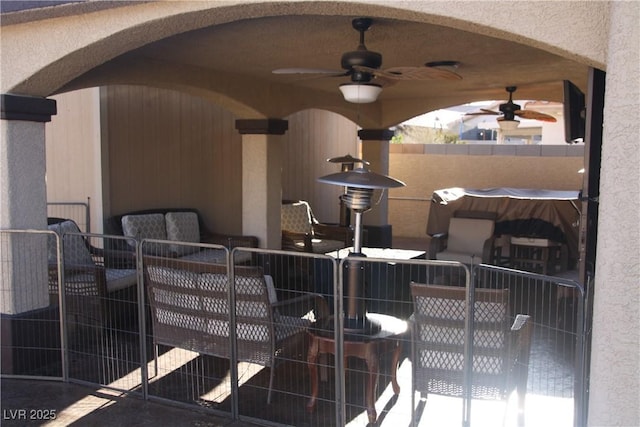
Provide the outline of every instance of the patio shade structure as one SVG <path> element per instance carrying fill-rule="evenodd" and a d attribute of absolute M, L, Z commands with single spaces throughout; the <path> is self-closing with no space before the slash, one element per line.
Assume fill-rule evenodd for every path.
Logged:
<path fill-rule="evenodd" d="M 496 234 L 521 235 L 544 238 L 562 242 L 567 244 L 570 259 L 578 259 L 579 226 L 581 218 L 581 192 L 576 190 L 558 190 L 503 187 L 477 189 L 453 187 L 436 190 L 432 194 L 426 233 L 430 235 L 446 232 L 450 219 L 456 211 L 473 211 L 492 212 L 496 214 Z"/>
<path fill-rule="evenodd" d="M 382 189 L 395 188 L 405 186 L 403 182 L 385 175 L 378 174 L 363 167 L 349 171 L 336 173 L 317 178 L 319 182 L 346 187 L 346 191 L 342 198 L 347 207 L 355 213 L 354 248 L 348 257 L 366 257 L 362 252 L 362 214 L 371 209 L 371 201 L 374 189 Z M 362 266 L 357 262 L 349 263 L 349 269 L 347 297 L 347 309 L 344 324 L 345 332 L 357 334 L 371 334 L 379 331 L 379 325 L 372 324 L 366 317 L 366 308 L 364 302 L 364 283 Z"/>

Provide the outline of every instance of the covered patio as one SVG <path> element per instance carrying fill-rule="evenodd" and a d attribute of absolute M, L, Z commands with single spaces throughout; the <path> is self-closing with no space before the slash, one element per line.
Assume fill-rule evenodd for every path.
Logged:
<path fill-rule="evenodd" d="M 220 4 L 216 2 L 62 2 L 54 7 L 2 11 L 2 127 L 0 227 L 4 230 L 45 230 L 47 193 L 44 123 L 55 117 L 56 105 L 49 97 L 85 88 L 102 87 L 104 91 L 130 90 L 120 85 L 170 89 L 178 94 L 176 104 L 142 103 L 148 109 L 176 108 L 171 115 L 192 114 L 200 119 L 191 127 L 179 128 L 141 121 L 118 127 L 101 126 L 100 139 L 105 143 L 86 177 L 98 190 L 95 200 L 102 219 L 130 210 L 187 203 L 207 212 L 207 220 L 230 233 L 256 236 L 262 249 L 278 249 L 281 239 L 280 216 L 285 160 L 280 143 L 288 128 L 287 115 L 309 109 L 322 109 L 341 114 L 355 123 L 349 144 L 370 162 L 372 171 L 388 173 L 389 127 L 420 113 L 468 101 L 503 98 L 505 85 L 516 85 L 522 97 L 562 102 L 561 82 L 569 79 L 588 93 L 588 166 L 585 182 L 591 214 L 584 235 L 589 272 L 599 271 L 594 286 L 606 286 L 607 292 L 595 294 L 591 343 L 589 423 L 637 422 L 637 403 L 609 397 L 633 395 L 620 379 L 637 366 L 637 357 L 628 360 L 629 367 L 611 363 L 618 353 L 629 353 L 628 342 L 608 339 L 639 313 L 628 309 L 629 298 L 636 300 L 637 265 L 633 258 L 639 241 L 627 237 L 639 226 L 632 216 L 618 214 L 618 206 L 624 201 L 632 212 L 638 212 L 635 138 L 638 124 L 632 113 L 638 109 L 638 84 L 627 77 L 637 72 L 636 65 L 622 59 L 637 54 L 636 32 L 637 4 L 622 2 L 597 2 L 577 7 L 570 3 L 517 2 L 507 9 L 499 2 L 484 2 L 462 7 L 456 3 L 415 2 L 399 6 L 374 3 L 320 2 Z M 443 68 L 463 77 L 458 81 L 416 80 L 385 83 L 377 101 L 366 105 L 345 102 L 337 86 L 350 78 L 304 78 L 272 72 L 277 69 L 297 67 L 339 71 L 339 56 L 357 47 L 357 33 L 350 27 L 353 17 L 371 17 L 375 25 L 366 33 L 367 48 L 382 53 L 386 67 Z M 2 321 L 16 325 L 49 306 L 44 252 L 35 252 L 40 261 L 29 271 L 3 267 Z M 369 227 L 383 231 L 389 228 L 387 205 L 385 198 L 366 218 Z M 293 174 L 289 181 L 303 182 L 312 193 L 319 171 L 310 169 L 308 182 Z M 200 108 L 180 104 L 180 92 L 201 98 Z M 312 204 L 323 206 L 338 196 L 337 188 L 319 196 Z M 127 110 L 111 109 L 107 118 L 99 111 L 92 119 L 109 120 L 119 113 L 126 120 Z M 317 164 L 320 156 L 304 153 L 301 169 Z M 607 125 L 603 129 L 604 79 L 607 83 Z M 207 104 L 214 104 L 226 111 L 219 117 L 211 117 Z M 342 150 L 342 137 L 326 133 L 321 139 L 332 141 Z M 626 181 L 631 192 L 610 191 Z M 107 160 L 120 160 L 118 174 Z M 14 342 L 16 335 L 8 334 L 2 344 Z M 181 168 L 166 167 L 179 158 Z M 196 145 L 183 144 L 185 140 L 198 141 Z M 197 171 L 203 175 L 190 175 L 183 171 Z M 600 249 L 596 263 L 596 236 Z M 3 260 L 11 251 L 3 248 Z"/>

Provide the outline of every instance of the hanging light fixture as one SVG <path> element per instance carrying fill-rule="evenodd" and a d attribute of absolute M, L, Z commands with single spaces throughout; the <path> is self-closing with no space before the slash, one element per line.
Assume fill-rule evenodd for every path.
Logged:
<path fill-rule="evenodd" d="M 372 172 L 363 167 L 344 172 L 335 173 L 318 178 L 319 182 L 346 187 L 346 192 L 342 197 L 346 206 L 355 213 L 354 240 L 353 251 L 348 255 L 355 258 L 367 256 L 362 253 L 362 214 L 371 209 L 371 201 L 374 190 L 381 189 L 395 188 L 405 186 L 403 182 L 390 177 Z M 366 317 L 366 308 L 364 302 L 364 279 L 363 264 L 357 261 L 353 261 L 348 264 L 349 270 L 347 280 L 347 309 L 345 314 L 344 325 L 345 332 L 360 335 L 369 335 L 377 332 L 381 326 L 372 323 Z"/>
<path fill-rule="evenodd" d="M 510 120 L 505 118 L 506 117 L 502 117 L 497 119 L 497 122 L 499 126 L 502 131 L 508 131 L 516 129 L 520 123 L 519 120 L 513 119 Z"/>
<path fill-rule="evenodd" d="M 348 102 L 361 104 L 362 103 L 371 103 L 376 101 L 383 88 L 380 85 L 372 83 L 347 83 L 339 85 L 339 88 L 343 95 L 344 99 Z"/>

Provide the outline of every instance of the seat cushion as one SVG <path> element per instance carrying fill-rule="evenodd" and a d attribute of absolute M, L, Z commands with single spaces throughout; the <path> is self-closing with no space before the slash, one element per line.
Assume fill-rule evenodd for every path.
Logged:
<path fill-rule="evenodd" d="M 166 235 L 168 240 L 183 242 L 196 243 L 200 243 L 200 232 L 198 218 L 196 212 L 170 212 L 165 215 Z M 182 256 L 198 252 L 199 248 L 195 246 L 176 245 L 170 245 L 170 249 L 178 256 Z"/>
<path fill-rule="evenodd" d="M 451 218 L 448 232 L 447 245 L 447 250 L 451 252 L 472 255 L 482 258 L 483 250 L 485 241 L 493 236 L 494 230 L 494 221 L 482 219 L 458 218 Z"/>
<path fill-rule="evenodd" d="M 482 254 L 474 256 L 470 254 L 450 251 L 446 248 L 445 250 L 436 254 L 436 259 L 439 260 L 450 261 L 454 261 L 469 265 L 473 264 L 476 265 L 482 263 Z"/>
<path fill-rule="evenodd" d="M 126 215 L 122 217 L 122 226 L 124 236 L 134 238 L 139 242 L 144 239 L 148 239 L 167 240 L 165 220 L 165 215 L 158 213 L 153 214 Z M 145 243 L 144 252 L 150 254 L 160 254 L 166 251 L 166 246 L 158 243 Z M 163 252 L 163 246 L 165 250 Z"/>
<path fill-rule="evenodd" d="M 113 292 L 133 286 L 137 284 L 137 270 L 133 269 L 114 269 L 108 268 L 105 273 L 106 275 L 106 282 L 107 292 L 109 293 Z"/>

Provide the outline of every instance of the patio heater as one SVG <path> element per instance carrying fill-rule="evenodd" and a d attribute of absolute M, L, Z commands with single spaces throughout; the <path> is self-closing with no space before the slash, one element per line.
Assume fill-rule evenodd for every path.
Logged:
<path fill-rule="evenodd" d="M 406 185 L 402 182 L 390 177 L 372 172 L 364 168 L 357 168 L 352 170 L 331 174 L 318 178 L 319 182 L 346 187 L 346 191 L 342 198 L 347 208 L 351 209 L 355 214 L 354 239 L 353 251 L 348 256 L 355 259 L 347 265 L 349 269 L 347 277 L 347 305 L 344 322 L 345 333 L 357 335 L 368 335 L 375 334 L 381 326 L 375 324 L 366 318 L 366 310 L 364 298 L 365 293 L 364 264 L 356 260 L 367 256 L 362 253 L 362 214 L 371 209 L 371 201 L 374 190 L 401 187 Z"/>
<path fill-rule="evenodd" d="M 370 164 L 365 160 L 354 157 L 348 154 L 340 157 L 335 157 L 327 159 L 328 162 L 341 164 L 341 172 L 346 172 L 354 169 L 355 163 L 360 163 L 364 166 L 368 166 Z M 351 220 L 351 213 L 349 209 L 346 205 L 343 198 L 346 193 L 347 189 L 345 186 L 343 195 L 339 197 L 340 205 L 340 220 L 339 225 L 342 227 L 349 227 Z"/>

